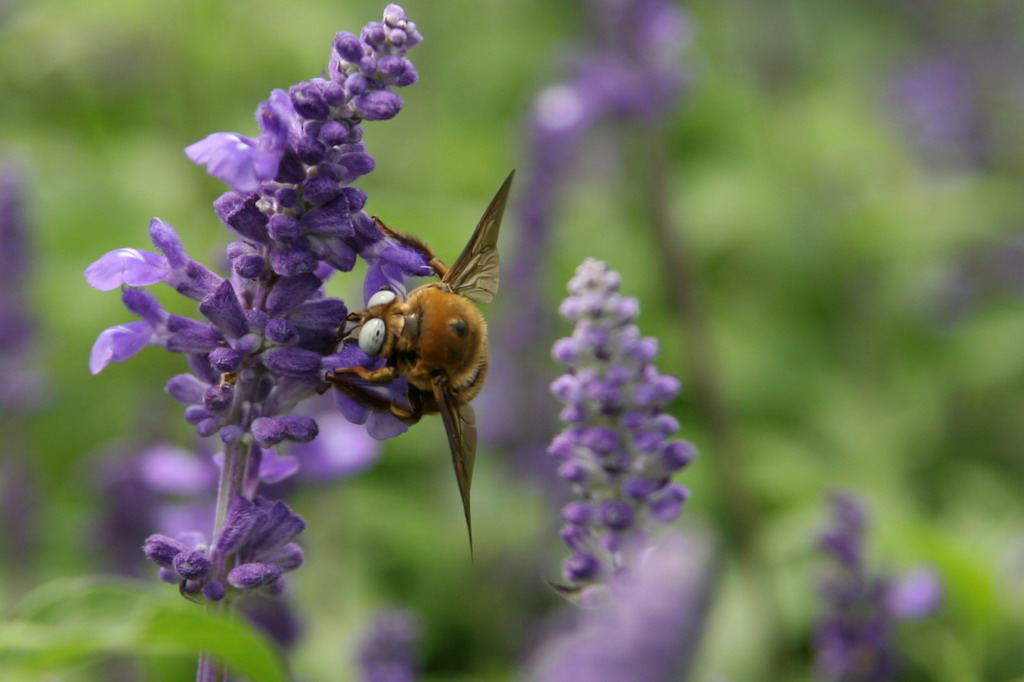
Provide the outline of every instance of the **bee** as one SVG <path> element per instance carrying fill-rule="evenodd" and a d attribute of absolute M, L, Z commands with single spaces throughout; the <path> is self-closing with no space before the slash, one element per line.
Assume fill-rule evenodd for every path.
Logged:
<path fill-rule="evenodd" d="M 392 230 L 374 217 L 379 228 L 390 237 L 422 252 L 439 279 L 412 290 L 405 299 L 387 287 L 371 295 L 365 310 L 351 314 L 346 322 L 355 324 L 342 335 L 357 339 L 360 349 L 368 355 L 386 358 L 384 366 L 370 370 L 360 366 L 337 368 L 326 374 L 326 379 L 346 395 L 369 408 L 391 414 L 407 424 L 417 423 L 424 414 L 440 414 L 445 428 L 472 550 L 470 492 L 477 438 L 475 415 L 469 403 L 478 395 L 486 379 L 489 357 L 486 320 L 473 303 L 489 303 L 499 288 L 498 233 L 515 172 L 511 172 L 489 204 L 470 239 L 451 267 L 444 264 L 419 238 Z M 401 377 L 408 383 L 407 404 L 401 404 L 357 384 L 354 377 L 369 384 L 388 384 Z"/>

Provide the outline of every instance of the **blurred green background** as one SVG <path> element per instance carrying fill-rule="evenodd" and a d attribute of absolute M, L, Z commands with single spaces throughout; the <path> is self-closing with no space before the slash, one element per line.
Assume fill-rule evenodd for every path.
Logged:
<path fill-rule="evenodd" d="M 788 680 L 811 679 L 811 624 L 817 607 L 815 534 L 823 524 L 826 491 L 848 487 L 871 504 L 871 561 L 890 572 L 930 562 L 944 579 L 946 603 L 935 617 L 899 630 L 910 679 L 968 682 L 1021 679 L 1024 668 L 1024 535 L 1021 516 L 1024 469 L 1024 256 L 1019 241 L 1024 221 L 1024 23 L 1017 3 L 989 1 L 703 0 L 687 3 L 694 35 L 683 65 L 693 81 L 664 132 L 671 214 L 702 294 L 707 326 L 694 330 L 667 297 L 656 242 L 647 226 L 636 130 L 596 129 L 571 174 L 539 276 L 553 310 L 576 264 L 591 255 L 622 273 L 623 293 L 641 299 L 640 330 L 661 340 L 660 370 L 682 377 L 685 392 L 671 410 L 702 456 L 678 477 L 693 493 L 679 526 L 698 529 L 723 549 L 722 573 L 692 679 L 765 680 L 768 658 L 782 659 Z M 94 532 L 105 500 L 94 483 L 103 454 L 163 439 L 191 448 L 195 439 L 162 384 L 185 368 L 182 357 L 152 349 L 93 378 L 87 371 L 88 351 L 100 330 L 129 319 L 116 294 L 90 290 L 81 273 L 98 256 L 121 245 L 149 248 L 145 228 L 153 215 L 174 224 L 193 257 L 215 264 L 228 235 L 210 209 L 224 187 L 183 156 L 182 148 L 216 130 L 256 133 L 253 111 L 271 90 L 313 77 L 325 67 L 333 35 L 380 18 L 383 2 L 11 0 L 0 4 L 0 154 L 25 168 L 33 256 L 26 303 L 37 322 L 37 370 L 45 383 L 45 403 L 28 415 L 4 414 L 4 460 L 20 462 L 29 501 L 9 510 L 4 524 L 26 530 L 28 546 L 6 546 L 0 603 L 8 612 L 26 590 L 53 579 L 111 570 L 110 553 Z M 507 453 L 482 441 L 474 482 L 476 560 L 471 564 L 439 419 L 387 443 L 374 469 L 344 482 L 295 489 L 287 500 L 310 524 L 301 541 L 309 560 L 290 580 L 290 595 L 305 629 L 288 662 L 301 680 L 354 680 L 352 647 L 377 607 L 415 608 L 423 620 L 424 680 L 513 680 L 550 614 L 566 608 L 544 585 L 566 553 L 557 536 L 557 507 L 536 479 L 515 474 Z M 363 182 L 370 212 L 453 257 L 508 169 L 527 172 L 526 117 L 539 90 L 566 77 L 560 60 L 586 34 L 585 4 L 535 1 L 408 2 L 402 4 L 426 39 L 410 53 L 421 82 L 400 92 L 407 106 L 394 121 L 367 124 L 365 141 L 378 166 Z M 715 364 L 706 367 L 722 397 L 727 425 L 717 428 L 691 389 L 692 352 L 709 339 Z M 947 59 L 960 66 L 967 85 L 936 80 L 945 94 L 899 88 L 917 69 Z M 736 546 L 734 490 L 736 480 L 756 515 L 758 565 Z M 195 664 L 186 657 L 157 657 L 141 663 L 145 679 L 188 679 Z M 532 324 L 505 288 L 494 327 Z M 352 303 L 360 290 L 359 277 L 339 275 L 330 289 Z M 110 669 L 94 664 L 47 679 L 105 679 Z M 550 360 L 524 370 L 544 385 L 560 371 Z M 569 326 L 538 330 L 539 356 Z M 192 313 L 177 297 L 157 292 L 172 312 Z M 503 232 L 511 250 L 518 224 L 510 212 Z M 490 384 L 486 404 L 501 404 L 501 385 Z M 543 446 L 553 431 L 529 433 Z"/>

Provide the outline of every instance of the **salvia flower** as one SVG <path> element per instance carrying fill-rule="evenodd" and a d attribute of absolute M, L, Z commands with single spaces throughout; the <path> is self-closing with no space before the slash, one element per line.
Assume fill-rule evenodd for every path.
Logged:
<path fill-rule="evenodd" d="M 558 463 L 558 475 L 569 483 L 579 498 L 563 507 L 562 538 L 573 552 L 563 565 L 563 576 L 575 588 L 606 583 L 624 569 L 630 557 L 648 546 L 653 526 L 675 521 L 689 492 L 670 478 L 696 456 L 692 444 L 673 438 L 680 425 L 663 410 L 681 389 L 678 379 L 658 373 L 653 364 L 659 347 L 655 339 L 641 336 L 634 322 L 639 310 L 637 300 L 618 294 L 620 277 L 603 263 L 589 258 L 578 269 L 569 284 L 570 296 L 561 304 L 560 313 L 574 324 L 573 335 L 555 342 L 552 354 L 568 371 L 551 384 L 552 393 L 565 405 L 560 416 L 567 426 L 549 446 L 549 453 Z"/>
<path fill-rule="evenodd" d="M 215 213 L 230 233 L 225 260 L 231 270 L 224 275 L 192 258 L 172 225 L 155 217 L 148 232 L 155 251 L 123 247 L 106 254 L 85 269 L 87 283 L 100 290 L 121 289 L 122 302 L 137 319 L 100 332 L 88 364 L 94 374 L 153 345 L 185 356 L 189 370 L 167 380 L 166 391 L 183 406 L 184 418 L 201 437 L 217 436 L 224 449 L 213 459 L 220 468 L 213 534 L 151 535 L 144 554 L 160 566 L 161 577 L 176 583 L 190 598 L 223 602 L 254 590 L 277 592 L 283 587 L 282 575 L 302 564 L 302 551 L 292 540 L 306 524 L 286 506 L 256 495 L 261 484 L 279 482 L 297 471 L 299 458 L 277 454 L 278 448 L 311 442 L 320 431 L 315 419 L 292 410 L 325 389 L 324 372 L 340 366 L 374 366 L 382 359 L 365 356 L 353 342 L 339 347 L 337 335 L 349 311 L 343 301 L 325 295 L 324 283 L 335 271 L 350 271 L 360 257 L 368 264 L 367 286 L 401 286 L 403 277 L 432 272 L 421 252 L 387 238 L 365 211 L 366 194 L 352 184 L 376 165 L 363 143 L 363 122 L 390 119 L 403 105 L 393 89 L 414 83 L 418 75 L 405 55 L 422 37 L 398 5 L 387 5 L 382 22 L 372 22 L 358 35 L 338 32 L 332 44 L 325 76 L 274 91 L 257 109 L 258 137 L 218 132 L 187 148 L 186 154 L 232 187 L 214 202 Z M 339 413 L 355 423 L 366 423 L 369 435 L 384 439 L 402 432 L 406 426 L 388 414 L 362 414 L 360 406 L 337 393 Z M 148 288 L 161 283 L 197 303 L 196 317 L 171 313 Z M 211 674 L 209 662 L 200 665 L 201 680 Z M 379 389 L 401 395 L 401 383 Z"/>
<path fill-rule="evenodd" d="M 843 492 L 832 495 L 830 524 L 820 536 L 819 542 L 831 565 L 829 572 L 819 585 L 824 611 L 817 625 L 816 642 L 818 668 L 826 679 L 842 682 L 872 682 L 896 679 L 899 673 L 899 658 L 894 639 L 895 624 L 900 620 L 923 617 L 934 611 L 941 597 L 941 585 L 931 569 L 918 569 L 899 581 L 870 571 L 865 557 L 866 511 L 861 501 Z"/>
<path fill-rule="evenodd" d="M 404 610 L 385 610 L 378 613 L 369 631 L 363 636 L 358 649 L 358 660 L 361 682 L 413 682 L 418 679 L 419 665 L 419 654 L 418 645 L 421 634 L 421 625 L 415 613 Z"/>

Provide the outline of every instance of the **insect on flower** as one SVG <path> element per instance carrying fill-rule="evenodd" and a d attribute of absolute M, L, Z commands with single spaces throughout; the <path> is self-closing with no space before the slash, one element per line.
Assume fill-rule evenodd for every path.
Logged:
<path fill-rule="evenodd" d="M 514 175 L 513 170 L 495 195 L 468 243 L 451 267 L 446 266 L 418 237 L 393 231 L 375 218 L 378 227 L 390 237 L 422 252 L 440 280 L 415 288 L 405 299 L 386 286 L 371 296 L 364 311 L 350 314 L 341 333 L 347 339 L 357 339 L 360 349 L 368 355 L 386 358 L 384 366 L 371 370 L 360 366 L 337 368 L 326 374 L 326 379 L 347 396 L 369 408 L 388 413 L 409 424 L 417 423 L 423 414 L 441 414 L 445 427 L 472 548 L 470 489 L 476 449 L 477 431 L 471 402 L 481 390 L 488 368 L 489 354 L 485 320 L 473 303 L 490 303 L 499 286 L 498 233 Z M 388 384 L 401 376 L 408 382 L 407 405 L 400 404 L 357 383 L 356 379 L 369 384 Z"/>

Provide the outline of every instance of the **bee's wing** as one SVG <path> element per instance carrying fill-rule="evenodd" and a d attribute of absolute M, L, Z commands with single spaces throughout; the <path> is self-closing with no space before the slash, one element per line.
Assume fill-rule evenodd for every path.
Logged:
<path fill-rule="evenodd" d="M 453 466 L 463 505 L 471 552 L 473 547 L 470 502 L 470 490 L 475 459 L 477 436 L 475 413 L 469 404 L 460 404 L 450 386 L 442 376 L 432 383 L 434 397 L 438 405 L 444 424 L 452 456 Z"/>
<path fill-rule="evenodd" d="M 499 286 L 499 260 L 497 248 L 497 241 L 502 218 L 510 191 L 514 174 L 512 170 L 488 206 L 468 243 L 441 281 L 447 284 L 457 293 L 473 301 L 480 303 L 490 303 Z"/>

